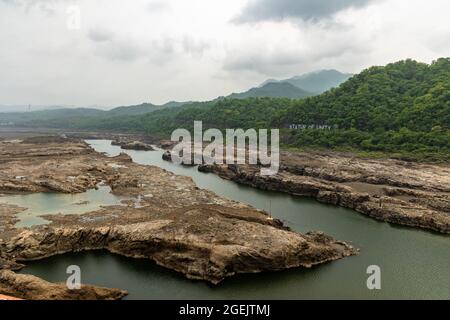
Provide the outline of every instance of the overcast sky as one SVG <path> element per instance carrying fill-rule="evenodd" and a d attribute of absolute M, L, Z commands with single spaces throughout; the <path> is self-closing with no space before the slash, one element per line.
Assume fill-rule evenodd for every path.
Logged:
<path fill-rule="evenodd" d="M 372 65 L 380 65 L 407 58 L 428 62 L 443 56 L 450 57 L 450 1 L 444 0 L 179 0 L 0 0 L 0 105 L 102 105 L 113 106 L 137 104 L 143 102 L 164 103 L 170 100 L 206 100 L 231 93 L 245 90 L 269 78 L 284 78 L 319 69 L 337 69 L 344 72 L 356 73 Z"/>

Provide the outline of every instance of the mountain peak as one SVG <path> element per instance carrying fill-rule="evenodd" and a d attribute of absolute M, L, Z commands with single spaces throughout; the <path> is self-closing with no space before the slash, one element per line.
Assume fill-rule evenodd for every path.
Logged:
<path fill-rule="evenodd" d="M 326 91 L 330 89 L 338 86 L 350 78 L 353 74 L 343 73 L 334 69 L 323 69 L 314 71 L 282 80 L 268 79 L 259 86 L 262 87 L 270 83 L 289 83 L 296 87 L 304 90 L 310 92 L 318 94 Z"/>
<path fill-rule="evenodd" d="M 260 97 L 283 98 L 298 99 L 307 97 L 313 95 L 313 94 L 295 86 L 287 82 L 276 82 L 268 82 L 258 87 L 251 88 L 251 89 L 245 92 L 239 93 L 234 93 L 227 97 L 231 98 L 242 99 L 252 97 Z"/>

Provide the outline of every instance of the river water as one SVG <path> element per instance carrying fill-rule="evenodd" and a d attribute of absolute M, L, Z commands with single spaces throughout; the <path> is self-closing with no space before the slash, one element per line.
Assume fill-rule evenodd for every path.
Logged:
<path fill-rule="evenodd" d="M 247 203 L 270 212 L 296 231 L 305 232 L 312 230 L 321 231 L 348 242 L 361 249 L 361 253 L 357 256 L 347 258 L 310 269 L 295 269 L 287 271 L 236 276 L 226 279 L 220 286 L 213 286 L 203 282 L 188 280 L 176 273 L 158 266 L 147 260 L 130 259 L 105 252 L 90 252 L 62 255 L 31 263 L 20 272 L 35 275 L 54 282 L 65 281 L 67 266 L 75 264 L 81 266 L 83 282 L 108 287 L 118 287 L 129 291 L 128 299 L 433 299 L 450 299 L 450 237 L 436 233 L 392 225 L 374 220 L 351 210 L 322 204 L 314 200 L 290 196 L 282 193 L 262 191 L 221 179 L 213 174 L 199 173 L 195 167 L 183 167 L 161 160 L 163 150 L 151 151 L 122 150 L 116 146 L 112 146 L 108 140 L 87 140 L 89 144 L 98 151 L 113 156 L 125 151 L 137 163 L 158 166 L 174 173 L 191 177 L 199 187 L 211 190 L 222 196 Z M 368 290 L 366 282 L 369 276 L 366 272 L 369 265 L 378 265 L 381 269 L 381 290 Z"/>
<path fill-rule="evenodd" d="M 0 197 L 0 203 L 5 203 L 18 206 L 26 209 L 18 214 L 19 221 L 16 223 L 16 227 L 30 227 L 36 225 L 41 225 L 51 223 L 40 215 L 69 214 L 81 214 L 97 210 L 102 206 L 115 205 L 121 205 L 121 200 L 128 200 L 129 198 L 114 196 L 111 192 L 111 187 L 104 185 L 100 185 L 97 190 L 93 189 L 83 193 L 73 194 L 49 193 L 38 193 Z"/>

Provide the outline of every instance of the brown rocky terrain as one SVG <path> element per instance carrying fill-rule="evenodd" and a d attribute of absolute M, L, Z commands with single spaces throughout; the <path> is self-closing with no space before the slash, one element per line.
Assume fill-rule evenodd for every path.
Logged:
<path fill-rule="evenodd" d="M 281 167 L 277 175 L 269 176 L 261 176 L 259 166 L 241 165 L 203 165 L 199 167 L 199 171 L 216 173 L 223 178 L 262 189 L 285 192 L 294 195 L 312 197 L 322 202 L 353 209 L 360 213 L 367 215 L 376 219 L 396 224 L 428 229 L 443 233 L 450 233 L 450 167 L 445 165 L 422 164 L 389 159 L 366 159 L 342 154 L 324 153 L 281 152 Z"/>
<path fill-rule="evenodd" d="M 119 140 L 114 140 L 110 143 L 113 145 L 119 146 L 122 148 L 120 149 L 129 150 L 137 150 L 148 151 L 152 151 L 155 149 L 149 144 L 148 144 L 138 141 L 134 141 L 127 139 L 121 139 Z"/>
<path fill-rule="evenodd" d="M 14 296 L 15 298 L 26 299 L 53 300 L 117 300 L 122 298 L 127 295 L 126 291 L 118 289 L 113 289 L 97 287 L 88 285 L 83 285 L 79 290 L 69 290 L 65 284 L 61 283 L 55 284 L 30 275 L 21 275 L 9 270 L 0 270 L 0 292 L 6 295 Z"/>
<path fill-rule="evenodd" d="M 68 292 L 63 285 L 49 283 L 35 277 L 21 276 L 11 272 L 28 261 L 41 259 L 58 254 L 88 250 L 106 250 L 132 258 L 144 258 L 184 274 L 189 278 L 217 283 L 237 273 L 249 273 L 279 270 L 296 267 L 308 267 L 356 254 L 357 250 L 347 244 L 320 233 L 300 234 L 289 230 L 281 222 L 250 206 L 220 197 L 209 191 L 197 188 L 191 178 L 176 175 L 154 166 L 135 165 L 127 155 L 110 158 L 95 152 L 81 141 L 68 139 L 58 140 L 42 137 L 37 140 L 4 140 L 0 142 L 0 193 L 7 194 L 50 192 L 79 193 L 96 187 L 98 183 L 103 182 L 110 186 L 113 194 L 129 197 L 122 205 L 103 207 L 98 210 L 79 215 L 43 215 L 50 223 L 29 228 L 16 228 L 17 213 L 24 209 L 4 203 L 0 207 L 0 220 L 3 228 L 0 233 L 0 294 L 29 299 L 97 299 L 122 298 L 125 292 L 115 289 L 102 289 L 86 285 L 82 291 Z"/>

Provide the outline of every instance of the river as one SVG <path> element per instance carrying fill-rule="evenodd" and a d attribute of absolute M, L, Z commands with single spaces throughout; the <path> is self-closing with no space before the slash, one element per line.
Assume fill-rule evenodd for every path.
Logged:
<path fill-rule="evenodd" d="M 75 264 L 81 266 L 83 283 L 126 289 L 130 293 L 127 299 L 450 299 L 450 237 L 436 233 L 392 225 L 374 220 L 351 210 L 323 204 L 311 199 L 296 197 L 281 193 L 262 191 L 221 179 L 213 174 L 199 173 L 195 167 L 178 166 L 160 159 L 164 150 L 150 151 L 121 150 L 119 146 L 112 146 L 108 140 L 86 140 L 95 150 L 113 156 L 125 151 L 137 163 L 157 166 L 178 174 L 192 177 L 199 187 L 211 190 L 221 196 L 240 201 L 271 212 L 273 216 L 282 220 L 293 229 L 299 232 L 305 232 L 313 230 L 321 231 L 348 242 L 361 249 L 361 254 L 309 269 L 296 269 L 279 272 L 234 276 L 216 287 L 203 282 L 187 280 L 181 275 L 158 266 L 147 260 L 130 259 L 105 252 L 90 252 L 67 254 L 29 263 L 20 273 L 32 274 L 54 282 L 66 281 L 66 266 Z M 368 290 L 366 283 L 368 276 L 366 270 L 371 264 L 381 267 L 381 290 Z"/>

